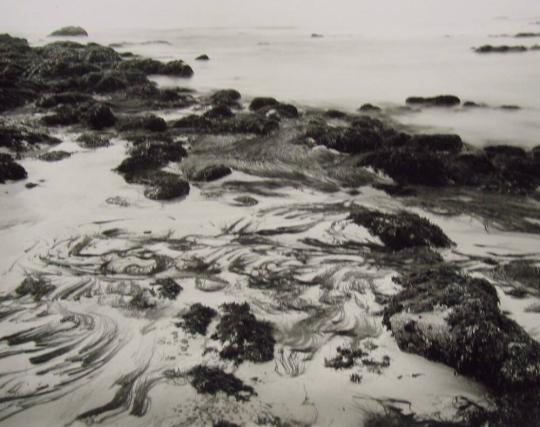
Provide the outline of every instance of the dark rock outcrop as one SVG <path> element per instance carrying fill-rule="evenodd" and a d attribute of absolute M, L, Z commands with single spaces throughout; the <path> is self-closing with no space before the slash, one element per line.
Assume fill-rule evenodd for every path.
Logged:
<path fill-rule="evenodd" d="M 70 157 L 71 153 L 65 151 L 59 150 L 55 151 L 49 151 L 39 156 L 39 159 L 45 161 L 50 162 L 54 162 L 63 160 Z"/>
<path fill-rule="evenodd" d="M 237 90 L 231 89 L 225 89 L 214 92 L 210 97 L 211 103 L 217 106 L 222 105 L 231 107 L 235 107 L 239 106 L 239 102 L 241 98 L 241 94 Z"/>
<path fill-rule="evenodd" d="M 209 56 L 205 54 L 202 54 L 195 58 L 196 60 L 201 61 L 206 61 L 210 60 Z"/>
<path fill-rule="evenodd" d="M 486 53 L 515 53 L 526 52 L 528 49 L 524 46 L 510 46 L 504 45 L 498 46 L 486 45 L 480 46 L 482 47 L 475 48 L 475 52 L 483 54 Z"/>
<path fill-rule="evenodd" d="M 77 26 L 66 26 L 52 32 L 49 36 L 58 36 L 83 37 L 87 37 L 88 35 L 87 31 L 81 27 Z"/>
<path fill-rule="evenodd" d="M 145 114 L 147 115 L 133 116 L 129 116 L 119 119 L 117 126 L 118 129 L 122 131 L 139 130 L 146 130 L 152 132 L 163 132 L 167 130 L 167 124 L 164 119 L 155 115 L 151 114 Z"/>
<path fill-rule="evenodd" d="M 6 180 L 21 180 L 27 178 L 27 173 L 25 169 L 20 165 L 13 160 L 12 156 L 4 153 L 0 153 L 0 183 L 5 183 Z"/>
<path fill-rule="evenodd" d="M 440 95 L 432 97 L 410 97 L 406 99 L 406 103 L 410 105 L 436 106 L 439 107 L 450 107 L 460 105 L 461 101 L 457 96 L 451 95 Z"/>
<path fill-rule="evenodd" d="M 208 182 L 217 180 L 231 174 L 232 170 L 228 167 L 224 165 L 219 164 L 217 165 L 210 165 L 203 168 L 194 172 L 191 177 L 191 180 L 196 181 Z"/>
<path fill-rule="evenodd" d="M 172 173 L 161 171 L 154 171 L 146 173 L 142 176 L 139 176 L 138 182 L 146 185 L 144 192 L 145 197 L 154 200 L 170 200 L 188 195 L 190 191 L 189 183 L 183 179 L 178 175 Z"/>
<path fill-rule="evenodd" d="M 452 242 L 437 225 L 432 224 L 430 221 L 415 214 L 405 211 L 401 211 L 395 214 L 391 214 L 365 208 L 356 205 L 352 210 L 349 218 L 356 224 L 367 228 L 370 233 L 380 238 L 383 243 L 390 249 L 394 251 L 412 247 L 429 247 L 446 248 L 451 246 Z"/>
<path fill-rule="evenodd" d="M 207 117 L 191 114 L 176 121 L 171 125 L 177 129 L 181 129 L 185 131 L 214 134 L 228 133 L 235 134 L 250 134 L 265 135 L 279 128 L 279 123 L 273 119 L 262 116 L 258 114 L 237 114 L 233 117 L 224 119 L 212 119 Z"/>

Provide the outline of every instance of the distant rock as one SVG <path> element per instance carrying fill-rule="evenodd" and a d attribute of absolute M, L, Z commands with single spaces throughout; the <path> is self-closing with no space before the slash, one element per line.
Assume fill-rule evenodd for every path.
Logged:
<path fill-rule="evenodd" d="M 311 36 L 311 38 L 322 38 L 325 36 L 319 33 L 312 33 Z"/>
<path fill-rule="evenodd" d="M 520 110 L 521 108 L 520 106 L 514 105 L 501 105 L 501 107 L 500 108 L 504 110 Z"/>
<path fill-rule="evenodd" d="M 201 61 L 206 61 L 210 60 L 209 56 L 205 54 L 203 54 L 195 58 L 196 60 Z"/>
<path fill-rule="evenodd" d="M 51 33 L 49 36 L 59 36 L 80 37 L 87 37 L 88 35 L 87 31 L 81 27 L 77 26 L 67 26 L 59 29 Z"/>
<path fill-rule="evenodd" d="M 449 107 L 460 105 L 461 101 L 457 96 L 451 95 L 439 95 L 432 97 L 410 97 L 406 99 L 406 103 L 410 105 L 438 106 Z"/>
<path fill-rule="evenodd" d="M 480 104 L 472 101 L 466 101 L 463 103 L 463 107 L 472 108 L 477 108 L 486 106 L 484 104 Z"/>
<path fill-rule="evenodd" d="M 194 181 L 199 181 L 208 182 L 217 180 L 231 174 L 232 170 L 228 167 L 224 165 L 209 165 L 197 171 L 192 175 L 191 179 Z"/>
<path fill-rule="evenodd" d="M 364 112 L 376 112 L 381 111 L 381 108 L 375 105 L 368 103 L 364 104 L 359 108 L 359 111 Z"/>
<path fill-rule="evenodd" d="M 60 161 L 67 158 L 71 156 L 71 153 L 65 151 L 59 150 L 55 151 L 50 151 L 43 154 L 39 156 L 39 159 L 45 161 L 49 162 L 53 162 Z"/>
<path fill-rule="evenodd" d="M 518 38 L 529 38 L 540 37 L 540 33 L 530 32 L 520 32 L 522 33 L 518 33 L 513 37 Z"/>
<path fill-rule="evenodd" d="M 475 53 L 500 53 L 525 52 L 528 50 L 527 47 L 521 45 L 519 46 L 509 46 L 505 45 L 497 46 L 488 45 L 484 45 L 475 49 Z"/>

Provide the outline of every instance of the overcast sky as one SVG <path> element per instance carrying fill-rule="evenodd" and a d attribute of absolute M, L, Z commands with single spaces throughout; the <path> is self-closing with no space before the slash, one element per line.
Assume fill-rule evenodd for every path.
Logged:
<path fill-rule="evenodd" d="M 460 22 L 471 23 L 503 16 L 512 19 L 523 19 L 540 20 L 540 0 L 150 0 L 0 0 L 0 32 L 48 32 L 60 26 L 74 24 L 96 31 L 109 29 L 207 27 L 219 26 L 234 27 L 269 26 L 295 26 L 306 28 L 361 30 L 363 26 L 387 24 L 388 26 L 431 25 L 438 23 L 453 25 Z"/>

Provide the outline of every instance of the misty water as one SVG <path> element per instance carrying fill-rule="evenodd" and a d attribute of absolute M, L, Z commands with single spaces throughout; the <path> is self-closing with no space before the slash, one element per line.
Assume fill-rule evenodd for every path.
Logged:
<path fill-rule="evenodd" d="M 456 373 L 451 368 L 402 351 L 381 324 L 379 295 L 398 291 L 391 279 L 397 269 L 379 266 L 379 260 L 366 248 L 381 242 L 350 221 L 348 214 L 352 203 L 395 211 L 407 204 L 371 187 L 362 187 L 357 194 L 344 189 L 331 193 L 285 181 L 278 187 L 265 187 L 265 177 L 238 171 L 218 183 L 195 185 L 184 200 L 162 203 L 145 199 L 141 186 L 129 185 L 113 171 L 126 151 L 127 141 L 115 139 L 111 147 L 88 151 L 75 144 L 76 133 L 56 131 L 63 142 L 58 148 L 71 152 L 73 157 L 58 163 L 45 163 L 31 157 L 20 161 L 38 186 L 30 191 L 21 183 L 9 183 L 2 187 L 0 229 L 0 273 L 5 286 L 12 289 L 26 276 L 42 278 L 55 287 L 47 302 L 0 300 L 3 331 L 0 352 L 2 367 L 0 418 L 1 425 L 102 425 L 149 426 L 208 425 L 223 417 L 247 425 L 279 425 L 280 419 L 295 425 L 357 425 L 388 401 L 405 413 L 450 419 L 461 402 L 483 402 L 485 390 L 481 384 Z M 174 30 L 125 30 L 92 32 L 88 41 L 122 44 L 116 49 L 162 60 L 184 59 L 196 72 L 191 79 L 154 78 L 159 85 L 188 87 L 204 93 L 223 88 L 236 88 L 246 101 L 255 96 L 270 96 L 307 108 L 335 108 L 352 112 L 365 102 L 382 106 L 397 120 L 423 130 L 457 133 L 468 143 L 479 147 L 492 142 L 529 147 L 540 145 L 540 51 L 511 54 L 478 55 L 471 48 L 487 44 L 535 44 L 535 40 L 492 36 L 540 30 L 532 18 L 518 21 L 497 19 L 480 28 L 473 25 L 429 29 L 404 35 L 392 29 L 367 32 L 320 30 L 322 37 L 314 37 L 304 28 L 189 28 Z M 257 317 L 273 322 L 276 335 L 276 360 L 262 365 L 243 363 L 234 373 L 256 389 L 258 396 L 245 405 L 232 398 L 197 396 L 185 375 L 197 363 L 219 363 L 211 338 L 190 336 L 177 327 L 178 315 L 198 301 L 213 307 L 232 301 L 248 301 Z M 475 215 L 445 216 L 427 207 L 407 207 L 439 225 L 457 245 L 441 252 L 444 259 L 459 262 L 473 271 L 486 253 L 502 262 L 521 257 L 539 261 L 540 251 L 537 234 L 504 231 Z M 325 360 L 335 355 L 336 348 L 352 343 L 368 351 L 381 370 L 360 369 L 361 384 L 351 383 L 348 373 L 325 369 Z M 132 297 L 156 278 L 171 277 L 183 285 L 179 299 L 160 303 L 147 315 L 129 306 Z M 514 300 L 500 290 L 501 306 L 536 339 L 540 338 L 538 314 L 527 309 L 539 299 Z M 428 96 L 450 93 L 487 107 L 403 109 L 407 96 Z M 51 42 L 45 36 L 22 32 L 34 46 Z M 239 196 L 254 196 L 259 203 L 250 207 L 236 203 Z M 184 116 L 192 111 L 176 110 L 157 113 L 168 118 Z M 520 110 L 502 110 L 501 105 L 518 105 Z M 205 52 L 211 60 L 203 62 L 194 59 Z M 182 165 L 169 165 L 170 171 L 182 172 Z"/>

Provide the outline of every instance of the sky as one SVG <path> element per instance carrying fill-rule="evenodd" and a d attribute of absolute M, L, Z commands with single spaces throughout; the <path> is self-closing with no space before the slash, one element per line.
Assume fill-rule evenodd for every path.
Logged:
<path fill-rule="evenodd" d="M 91 31 L 122 29 L 161 29 L 193 27 L 229 27 L 290 26 L 313 29 L 340 29 L 360 31 L 364 28 L 386 27 L 391 28 L 431 27 L 441 25 L 472 24 L 496 18 L 540 20 L 540 0 L 238 0 L 37 0 L 0 0 L 0 32 L 49 32 L 63 25 L 80 25 Z"/>

